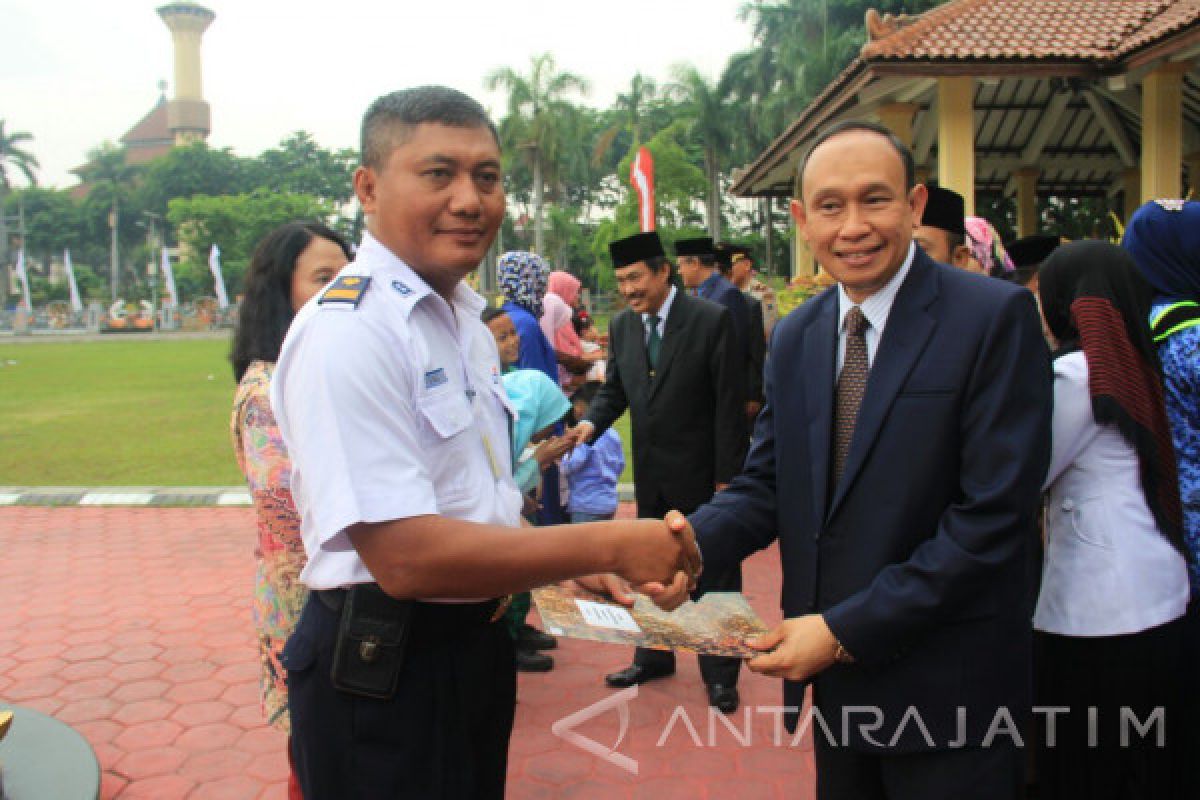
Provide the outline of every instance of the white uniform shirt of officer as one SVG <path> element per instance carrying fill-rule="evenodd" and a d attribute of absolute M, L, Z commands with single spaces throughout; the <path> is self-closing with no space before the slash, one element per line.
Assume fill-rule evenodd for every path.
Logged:
<path fill-rule="evenodd" d="M 494 339 L 479 317 L 486 301 L 460 281 L 449 304 L 417 274 L 367 232 L 357 255 L 330 287 L 304 306 L 294 319 L 281 350 L 271 388 L 272 406 L 293 465 L 292 488 L 308 560 L 300 579 L 312 589 L 336 588 L 374 581 L 345 531 L 352 525 L 435 514 L 480 523 L 519 526 L 522 500 L 512 478 L 509 456 L 509 413 Z M 370 283 L 357 302 L 319 302 L 347 276 L 370 277 Z"/>

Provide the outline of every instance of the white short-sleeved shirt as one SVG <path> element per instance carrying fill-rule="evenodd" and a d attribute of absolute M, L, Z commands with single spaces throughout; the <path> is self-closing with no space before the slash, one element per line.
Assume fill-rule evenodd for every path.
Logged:
<path fill-rule="evenodd" d="M 293 465 L 292 486 L 308 560 L 300 579 L 312 589 L 337 588 L 374 580 L 344 532 L 351 525 L 430 515 L 518 527 L 522 498 L 512 479 L 509 440 L 510 408 L 502 385 L 495 341 L 478 317 L 486 301 L 464 284 L 457 285 L 452 304 L 433 291 L 413 270 L 367 233 L 356 257 L 338 277 L 361 276 L 371 281 L 357 302 L 321 302 L 324 291 L 297 313 L 282 348 L 271 387 L 272 406 Z"/>

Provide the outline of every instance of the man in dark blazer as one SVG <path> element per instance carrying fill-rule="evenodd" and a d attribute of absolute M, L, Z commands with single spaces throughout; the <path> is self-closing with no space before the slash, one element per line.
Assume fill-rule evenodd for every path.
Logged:
<path fill-rule="evenodd" d="M 748 439 L 743 413 L 744 382 L 734 346 L 734 329 L 728 310 L 678 290 L 671 282 L 672 269 L 656 233 L 641 233 L 610 245 L 619 289 L 629 307 L 611 320 L 606 381 L 574 434 L 586 442 L 609 427 L 628 408 L 632 425 L 632 449 L 638 517 L 660 517 L 673 508 L 687 514 L 705 502 L 740 471 Z M 700 656 L 700 667 L 710 703 L 728 713 L 737 708 L 738 659 Z M 674 673 L 674 654 L 668 651 L 637 649 L 633 666 L 607 676 L 608 685 L 621 688 Z M 725 575 L 709 577 L 712 589 L 739 590 L 740 570 L 735 563 Z"/>
<path fill-rule="evenodd" d="M 719 269 L 717 247 L 710 236 L 676 240 L 675 247 L 678 272 L 684 286 L 693 295 L 716 303 L 728 309 L 733 322 L 737 368 L 746 373 L 746 361 L 749 357 L 747 331 L 749 324 L 749 308 L 743 293 L 733 285 Z"/>
<path fill-rule="evenodd" d="M 1011 800 L 1021 794 L 1024 760 L 1016 740 L 1030 705 L 1030 625 L 1025 558 L 1049 457 L 1052 374 L 1032 294 L 1017 287 L 933 262 L 911 240 L 923 209 L 926 188 L 915 184 L 911 153 L 886 129 L 867 123 L 839 123 L 820 137 L 802 166 L 800 196 L 792 211 L 819 264 L 839 283 L 777 324 L 765 374 L 766 406 L 757 421 L 745 469 L 732 485 L 691 516 L 707 571 L 720 572 L 778 539 L 783 573 L 783 624 L 753 644 L 765 652 L 747 665 L 754 671 L 784 678 L 786 705 L 798 710 L 809 683 L 822 725 L 812 718 L 819 800 L 924 800 L 952 798 Z"/>
<path fill-rule="evenodd" d="M 739 289 L 745 303 L 747 311 L 746 352 L 747 356 L 746 369 L 747 396 L 745 407 L 748 420 L 752 423 L 763 406 L 763 396 L 762 375 L 765 363 L 766 349 L 765 323 L 762 302 L 752 293 Z M 722 277 L 736 287 L 732 280 L 732 271 L 735 261 L 745 258 L 743 250 L 727 243 L 716 246 L 716 265 Z"/>

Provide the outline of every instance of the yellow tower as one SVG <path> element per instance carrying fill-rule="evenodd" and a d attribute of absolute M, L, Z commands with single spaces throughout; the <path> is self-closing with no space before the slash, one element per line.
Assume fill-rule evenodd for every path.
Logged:
<path fill-rule="evenodd" d="M 157 12 L 171 32 L 174 46 L 174 96 L 167 107 L 168 125 L 177 146 L 204 140 L 210 131 L 210 107 L 203 99 L 202 80 L 201 37 L 216 16 L 212 11 L 188 0 L 181 0 L 158 8 Z"/>

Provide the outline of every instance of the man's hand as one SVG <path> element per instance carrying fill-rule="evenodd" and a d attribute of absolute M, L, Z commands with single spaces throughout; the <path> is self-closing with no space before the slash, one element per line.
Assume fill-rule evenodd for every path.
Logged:
<path fill-rule="evenodd" d="M 757 657 L 748 662 L 747 667 L 754 672 L 795 681 L 803 681 L 834 664 L 838 642 L 820 614 L 812 614 L 794 618 L 786 619 L 772 631 L 746 643 L 755 649 L 772 652 Z"/>
<path fill-rule="evenodd" d="M 585 444 L 590 443 L 595 431 L 594 425 L 590 422 L 586 420 L 582 420 L 575 426 L 566 430 L 564 436 L 572 439 L 574 444 Z"/>
<path fill-rule="evenodd" d="M 701 561 L 692 530 L 685 517 L 677 511 L 670 511 L 664 520 L 637 520 L 621 524 L 623 535 L 617 549 L 617 567 L 614 571 L 648 594 L 664 591 L 676 582 L 676 573 L 683 572 L 691 585 L 700 574 Z"/>
<path fill-rule="evenodd" d="M 537 461 L 540 469 L 544 471 L 546 469 L 574 447 L 575 441 L 568 435 L 564 434 L 564 436 L 552 437 L 542 442 L 535 448 L 534 457 Z"/>
<path fill-rule="evenodd" d="M 746 401 L 745 408 L 745 412 L 748 419 L 752 424 L 755 421 L 762 408 L 762 403 L 755 400 Z"/>
<path fill-rule="evenodd" d="M 576 586 L 597 594 L 603 595 L 610 598 L 615 602 L 626 607 L 632 607 L 635 600 L 634 592 L 627 581 L 617 575 L 609 574 L 599 574 L 588 576 L 583 576 L 573 580 L 563 581 L 561 585 L 568 588 Z"/>

